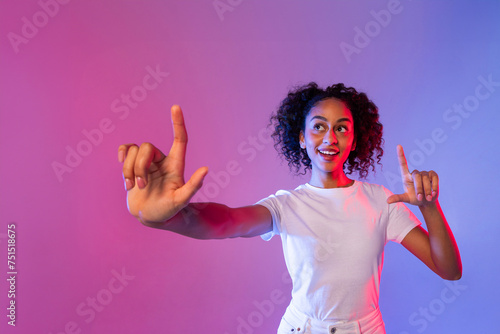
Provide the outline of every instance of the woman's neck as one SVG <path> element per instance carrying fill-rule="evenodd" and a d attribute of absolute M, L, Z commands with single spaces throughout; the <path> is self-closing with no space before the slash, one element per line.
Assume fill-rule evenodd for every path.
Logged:
<path fill-rule="evenodd" d="M 343 171 L 337 174 L 335 172 L 323 173 L 318 173 L 313 170 L 309 183 L 310 185 L 321 188 L 335 188 L 348 187 L 352 185 L 355 181 L 348 178 Z"/>

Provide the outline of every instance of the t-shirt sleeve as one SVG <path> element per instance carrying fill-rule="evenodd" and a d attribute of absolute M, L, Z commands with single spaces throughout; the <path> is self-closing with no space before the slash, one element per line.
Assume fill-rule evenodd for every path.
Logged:
<path fill-rule="evenodd" d="M 401 243 L 405 236 L 414 228 L 421 225 L 421 223 L 414 213 L 408 209 L 404 203 L 398 202 L 399 203 L 388 204 L 388 217 L 387 236 L 387 240 L 396 242 Z M 386 198 L 393 194 L 392 192 L 384 188 L 387 196 Z"/>
<path fill-rule="evenodd" d="M 270 195 L 270 196 L 259 201 L 255 204 L 261 205 L 267 208 L 270 212 L 272 216 L 273 230 L 261 235 L 262 240 L 268 241 L 275 235 L 279 235 L 281 230 L 281 224 L 280 226 L 281 218 L 281 206 L 278 199 L 275 195 Z"/>

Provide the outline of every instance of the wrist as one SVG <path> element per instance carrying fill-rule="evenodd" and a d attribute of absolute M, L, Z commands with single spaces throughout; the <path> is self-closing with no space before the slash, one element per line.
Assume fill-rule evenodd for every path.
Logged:
<path fill-rule="evenodd" d="M 418 206 L 420 210 L 423 214 L 429 212 L 434 212 L 439 211 L 440 206 L 438 202 L 438 200 L 436 200 L 432 202 L 427 202 L 422 204 Z"/>

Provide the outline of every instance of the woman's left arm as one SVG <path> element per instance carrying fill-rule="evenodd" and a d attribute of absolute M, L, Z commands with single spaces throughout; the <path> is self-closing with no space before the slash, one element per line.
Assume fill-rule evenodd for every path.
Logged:
<path fill-rule="evenodd" d="M 461 260 L 457 244 L 440 206 L 438 201 L 439 189 L 439 179 L 437 174 L 433 171 L 419 171 L 415 170 L 411 173 L 409 172 L 403 148 L 398 144 L 398 155 L 405 192 L 405 193 L 390 196 L 387 200 L 388 203 L 404 202 L 418 206 L 422 214 L 428 228 L 428 232 L 420 226 L 416 227 L 408 233 L 402 241 L 402 245 L 412 253 L 443 279 L 452 280 L 457 280 L 461 278 L 462 272 L 462 267 Z"/>

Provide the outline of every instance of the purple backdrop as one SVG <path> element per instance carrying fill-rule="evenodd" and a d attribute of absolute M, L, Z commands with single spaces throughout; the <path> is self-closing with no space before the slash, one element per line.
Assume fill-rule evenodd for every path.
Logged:
<path fill-rule="evenodd" d="M 441 181 L 440 199 L 461 250 L 465 274 L 459 282 L 444 282 L 398 244 L 387 245 L 381 291 L 381 307 L 389 334 L 473 332 L 491 332 L 500 309 L 496 279 L 500 273 L 498 262 L 499 213 L 496 191 L 500 185 L 493 176 L 498 164 L 500 82 L 500 1 L 423 1 L 397 0 L 361 2 L 333 1 L 257 1 L 245 0 L 187 1 L 101 1 L 35 0 L 0 2 L 0 136 L 1 150 L 0 251 L 2 278 L 0 285 L 1 333 L 274 333 L 290 297 L 291 286 L 284 263 L 279 237 L 267 243 L 258 238 L 215 241 L 199 241 L 144 227 L 128 214 L 117 152 L 118 144 L 150 141 L 167 153 L 172 139 L 169 106 L 179 104 L 183 108 L 190 138 L 186 175 L 207 164 L 211 171 L 197 198 L 237 206 L 251 204 L 281 188 L 293 188 L 308 179 L 291 175 L 274 151 L 266 126 L 270 114 L 293 85 L 315 81 L 322 85 L 343 82 L 366 92 L 380 108 L 385 131 L 384 167 L 369 181 L 379 183 L 398 193 L 402 189 L 395 150 L 397 143 L 404 145 L 411 168 L 437 170 Z M 12 312 L 11 301 L 15 301 L 15 327 L 8 324 Z M 9 269 L 8 257 L 15 247 L 15 258 Z"/>

